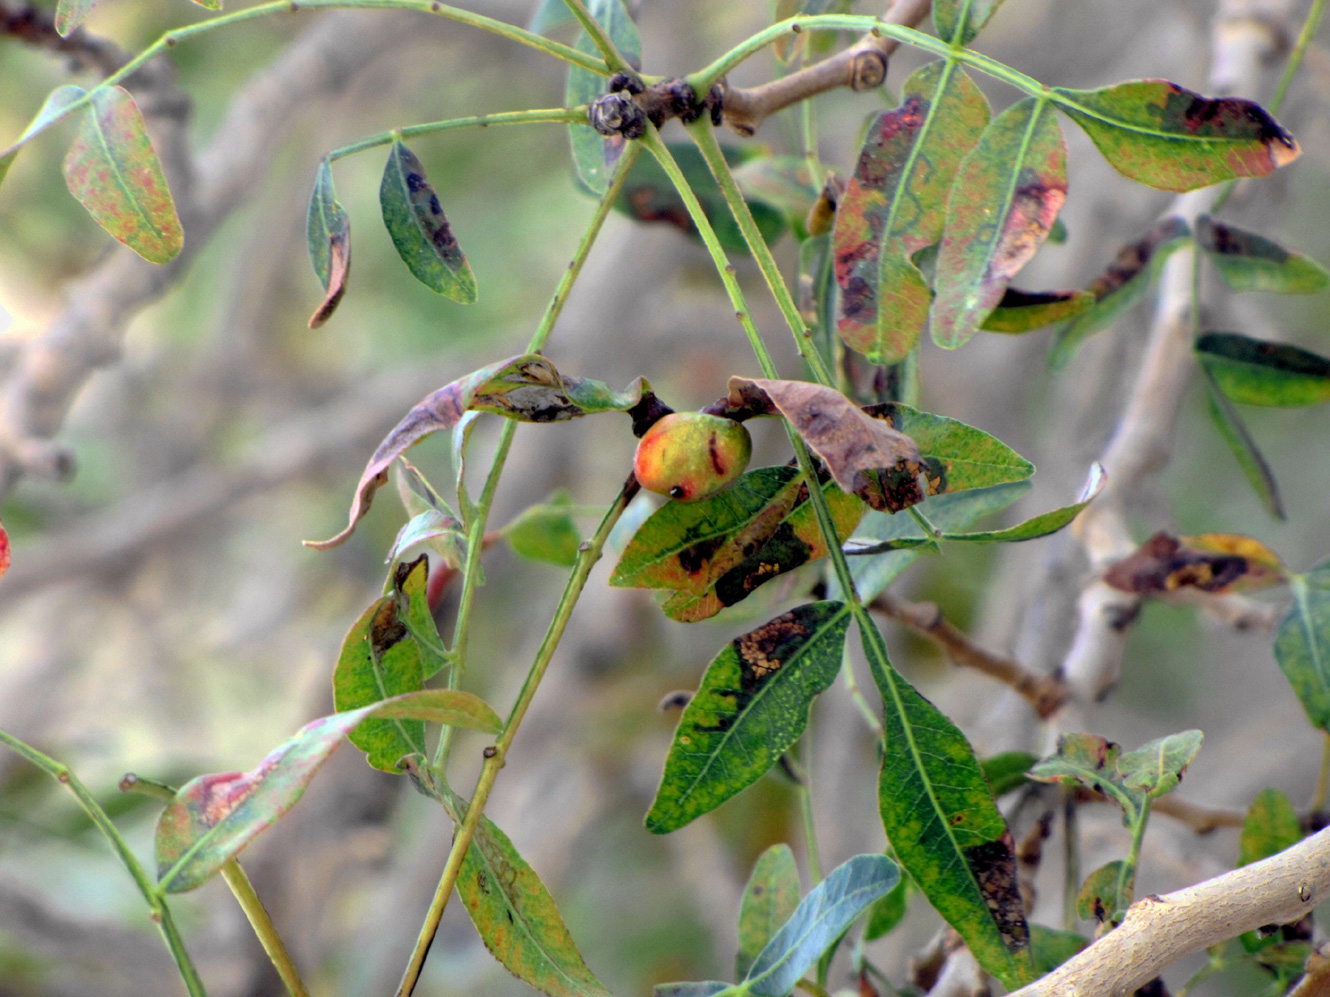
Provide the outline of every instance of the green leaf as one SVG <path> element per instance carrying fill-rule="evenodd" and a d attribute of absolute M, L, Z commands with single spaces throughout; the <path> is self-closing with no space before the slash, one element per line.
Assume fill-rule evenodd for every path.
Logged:
<path fill-rule="evenodd" d="M 63 170 L 68 188 L 102 228 L 150 262 L 165 263 L 176 257 L 183 245 L 183 231 L 160 164 L 147 133 L 141 113 L 128 91 L 115 85 L 94 90 L 78 134 L 64 161 Z"/>
<path fill-rule="evenodd" d="M 1330 287 L 1330 273 L 1312 260 L 1288 250 L 1269 239 L 1217 221 L 1206 215 L 1196 220 L 1196 244 L 1207 253 L 1226 284 L 1235 291 L 1259 291 L 1290 294 L 1315 293 Z"/>
<path fill-rule="evenodd" d="M 610 993 L 586 965 L 550 893 L 503 832 L 488 817 L 482 817 L 457 878 L 458 893 L 486 947 L 515 977 L 551 997 L 610 997 Z"/>
<path fill-rule="evenodd" d="M 1241 177 L 1262 177 L 1294 160 L 1301 152 L 1297 142 L 1263 109 L 1251 101 L 1230 97 L 1210 99 L 1164 80 L 1138 80 L 1092 90 L 1052 89 L 1053 100 L 1085 131 L 1111 165 L 1128 178 L 1160 189 L 1181 192 Z"/>
<path fill-rule="evenodd" d="M 1285 794 L 1277 788 L 1266 788 L 1255 796 L 1246 814 L 1240 839 L 1238 866 L 1244 866 L 1277 854 L 1302 840 L 1303 832 L 1298 815 Z"/>
<path fill-rule="evenodd" d="M 400 141 L 394 141 L 380 184 L 380 202 L 383 219 L 398 253 L 416 278 L 433 291 L 464 304 L 475 303 L 477 296 L 475 277 L 451 229 L 435 191 L 428 181 L 418 158 Z"/>
<path fill-rule="evenodd" d="M 1201 371 L 1206 390 L 1207 409 L 1219 433 L 1229 447 L 1247 479 L 1270 513 L 1281 521 L 1285 516 L 1281 495 L 1273 472 L 1235 407 L 1224 394 L 1207 367 L 1202 364 Z"/>
<path fill-rule="evenodd" d="M 1027 479 L 1035 472 L 1034 465 L 992 435 L 958 420 L 924 412 L 906 405 L 892 402 L 869 406 L 865 411 L 911 438 L 918 447 L 930 495 L 983 488 Z"/>
<path fill-rule="evenodd" d="M 412 563 L 401 562 L 394 567 L 391 592 L 396 601 L 398 618 L 405 626 L 419 648 L 424 678 L 429 679 L 452 661 L 451 657 L 439 634 L 428 599 L 428 584 L 429 576 L 427 563 L 423 557 Z"/>
<path fill-rule="evenodd" d="M 1027 752 L 1010 751 L 1001 753 L 982 760 L 980 764 L 986 781 L 994 798 L 998 798 L 1026 784 L 1029 771 L 1039 761 L 1036 756 Z"/>
<path fill-rule="evenodd" d="M 935 284 L 937 295 L 932 307 L 932 329 L 935 342 L 947 348 L 957 348 L 970 339 L 999 304 L 1011 279 L 1033 256 L 1044 241 L 1067 196 L 1066 149 L 1059 127 L 1049 108 L 1034 98 L 1025 98 L 1003 112 L 985 129 L 978 144 L 962 162 L 948 201 L 946 226 L 938 257 Z"/>
<path fill-rule="evenodd" d="M 1099 793 L 1109 793 L 1118 786 L 1119 781 L 1116 763 L 1121 749 L 1119 745 L 1097 735 L 1078 733 L 1066 733 L 1059 736 L 1055 754 L 1038 762 L 1029 772 L 1030 778 L 1040 781 L 1067 784 L 1079 784 Z"/>
<path fill-rule="evenodd" d="M 183 892 L 203 884 L 259 834 L 275 823 L 296 803 L 324 761 L 348 734 L 369 718 L 389 718 L 432 722 L 497 734 L 503 725 L 491 708 L 473 694 L 457 690 L 427 690 L 315 720 L 273 751 L 249 773 L 234 772 L 196 777 L 181 788 L 159 819 L 155 839 L 155 854 L 160 887 L 169 893 Z"/>
<path fill-rule="evenodd" d="M 1035 971 L 1038 976 L 1046 975 L 1088 946 L 1089 940 L 1075 932 L 1055 929 L 1036 924 L 1030 924 L 1031 942 Z"/>
<path fill-rule="evenodd" d="M 879 783 L 879 809 L 888 839 L 900 863 L 938 912 L 957 930 L 982 966 L 1012 991 L 1031 979 L 1029 937 L 1018 886 L 1014 842 L 986 784 L 978 761 L 960 729 L 888 664 L 879 633 L 875 635 L 879 646 L 870 649 L 870 637 L 861 633 L 873 676 L 884 701 L 884 750 Z"/>
<path fill-rule="evenodd" d="M 1118 885 L 1120 880 L 1123 863 L 1120 859 L 1109 862 L 1098 868 L 1087 877 L 1077 893 L 1076 902 L 1077 916 L 1083 920 L 1093 920 L 1101 924 L 1112 920 L 1117 912 Z"/>
<path fill-rule="evenodd" d="M 1330 733 L 1330 562 L 1324 562 L 1305 575 L 1291 578 L 1293 602 L 1289 612 L 1276 631 L 1274 646 L 1275 657 L 1313 725 Z"/>
<path fill-rule="evenodd" d="M 738 928 L 739 944 L 736 959 L 736 978 L 744 978 L 754 960 L 780 928 L 793 914 L 800 900 L 800 880 L 793 853 L 789 845 L 775 844 L 762 853 L 754 867 L 744 891 L 741 903 Z"/>
<path fill-rule="evenodd" d="M 614 392 L 601 382 L 562 376 L 548 359 L 539 354 L 525 354 L 484 367 L 433 392 L 414 407 L 381 442 L 362 473 L 351 509 L 347 528 L 327 541 L 305 541 L 305 545 L 322 551 L 339 545 L 351 536 L 358 521 L 366 514 L 377 490 L 386 482 L 389 467 L 406 449 L 435 432 L 456 428 L 467 412 L 491 412 L 514 420 L 541 423 L 560 421 L 604 411 L 627 411 L 637 406 L 651 389 L 640 377 L 624 392 Z"/>
<path fill-rule="evenodd" d="M 833 238 L 836 278 L 841 290 L 838 332 L 848 346 L 880 364 L 891 363 L 910 354 L 926 322 L 933 295 L 911 256 L 942 238 L 948 190 L 963 157 L 974 147 L 989 120 L 988 102 L 961 67 L 953 62 L 937 61 L 915 72 L 904 84 L 901 107 L 879 113 L 870 124 L 853 177 L 849 180 L 837 211 Z"/>
<path fill-rule="evenodd" d="M 542 0 L 528 22 L 527 29 L 534 33 L 547 36 L 554 32 L 576 25 L 578 21 L 564 0 Z"/>
<path fill-rule="evenodd" d="M 803 733 L 812 701 L 835 681 L 841 665 L 850 612 L 842 602 L 819 602 L 799 607 L 732 641 L 709 665 L 697 692 L 684 711 L 674 737 L 657 794 L 645 821 L 647 829 L 658 834 L 674 831 L 716 807 L 760 778 Z"/>
<path fill-rule="evenodd" d="M 983 543 L 1006 542 L 1020 542 L 1047 536 L 1060 530 L 1070 524 L 1103 489 L 1106 483 L 1106 477 L 1102 465 L 1095 463 L 1077 501 L 1072 504 L 1038 515 L 1019 524 L 1002 530 L 973 533 L 944 533 L 941 540 Z"/>
<path fill-rule="evenodd" d="M 1092 282 L 1088 289 L 1095 303 L 1057 331 L 1050 351 L 1049 364 L 1055 369 L 1061 368 L 1084 340 L 1095 333 L 1109 327 L 1130 307 L 1144 296 L 1166 259 L 1177 249 L 1186 244 L 1190 230 L 1185 221 L 1177 216 L 1169 216 L 1157 223 L 1140 239 L 1122 248 L 1106 271 Z"/>
<path fill-rule="evenodd" d="M 438 554 L 445 565 L 455 568 L 459 567 L 465 559 L 465 547 L 466 535 L 459 520 L 440 510 L 428 509 L 413 517 L 400 529 L 385 560 L 390 564 L 418 545 L 425 545 Z"/>
<path fill-rule="evenodd" d="M 311 329 L 324 324 L 338 305 L 345 291 L 350 265 L 350 227 L 349 218 L 336 197 L 329 158 L 325 158 L 320 162 L 307 213 L 307 245 L 314 271 L 326 293 L 325 299 L 308 322 Z"/>
<path fill-rule="evenodd" d="M 909 537 L 878 541 L 864 538 L 852 537 L 842 544 L 842 551 L 847 556 L 870 556 L 903 550 L 917 550 L 923 553 L 940 554 L 942 550 L 936 540 L 928 537 Z"/>
<path fill-rule="evenodd" d="M 559 491 L 544 504 L 528 508 L 504 528 L 503 535 L 515 553 L 529 560 L 569 567 L 576 562 L 582 538 L 570 513 L 572 504 L 567 491 Z"/>
<path fill-rule="evenodd" d="M 1179 784 L 1187 767 L 1199 751 L 1203 738 L 1202 731 L 1192 729 L 1153 740 L 1138 748 L 1118 755 L 1116 766 L 1125 786 L 1130 790 L 1139 791 L 1151 799 L 1165 795 Z"/>
<path fill-rule="evenodd" d="M 658 984 L 653 989 L 653 997 L 713 997 L 736 993 L 736 988 L 729 984 L 713 981 L 703 981 L 699 982 L 689 982 Z"/>
<path fill-rule="evenodd" d="M 61 37 L 67 37 L 81 25 L 100 0 L 60 0 L 57 4 L 54 22 L 56 30 Z"/>
<path fill-rule="evenodd" d="M 1030 482 L 1016 482 L 988 488 L 930 497 L 918 506 L 919 511 L 936 527 L 945 531 L 964 530 L 984 516 L 999 512 L 1025 495 L 1031 488 Z M 873 600 L 921 554 L 921 549 L 904 549 L 872 557 L 855 558 L 850 565 L 858 593 L 865 602 Z M 884 542 L 899 540 L 928 541 L 913 517 L 880 513 L 870 510 L 858 528 L 856 538 L 872 538 Z M 829 596 L 841 598 L 839 587 L 833 578 L 829 584 Z"/>
<path fill-rule="evenodd" d="M 933 19 L 939 38 L 954 44 L 965 45 L 972 41 L 1000 6 L 1003 0 L 933 0 Z"/>
<path fill-rule="evenodd" d="M 786 997 L 823 952 L 834 943 L 872 903 L 890 891 L 900 879 L 899 868 L 883 855 L 858 855 L 836 868 L 804 898 L 790 918 L 759 954 L 739 987 L 740 991 L 762 997 Z"/>
<path fill-rule="evenodd" d="M 887 894 L 875 902 L 870 910 L 864 927 L 863 938 L 865 942 L 876 940 L 891 932 L 904 918 L 907 912 L 909 895 L 909 881 L 903 877 Z"/>
<path fill-rule="evenodd" d="M 1195 348 L 1201 362 L 1227 397 L 1238 403 L 1267 406 L 1290 407 L 1319 404 L 1330 400 L 1330 359 L 1292 345 L 1259 340 L 1236 333 L 1207 333 L 1197 340 Z"/>
<path fill-rule="evenodd" d="M 570 138 L 577 179 L 587 192 L 597 196 L 603 195 L 607 189 L 626 144 L 622 136 L 603 137 L 588 125 L 574 124 L 570 126 Z M 640 40 L 638 31 L 622 0 L 588 0 L 587 6 L 594 19 L 602 26 L 621 55 L 634 67 L 640 66 Z M 605 91 L 605 79 L 599 75 L 573 65 L 569 70 L 564 106 L 573 107 L 592 102 Z M 600 57 L 600 53 L 587 33 L 582 30 L 573 46 L 582 52 Z"/>
<path fill-rule="evenodd" d="M 84 96 L 86 92 L 83 88 L 66 84 L 56 88 L 48 96 L 36 115 L 17 140 L 0 154 L 0 182 L 2 182 L 21 148 L 34 137 L 65 117 L 69 106 Z"/>
<path fill-rule="evenodd" d="M 670 224 L 700 242 L 700 235 L 679 193 L 656 159 L 651 156 L 640 156 L 634 164 L 614 205 L 616 210 L 640 222 Z M 726 252 L 748 254 L 747 244 L 714 177 L 698 149 L 692 143 L 666 143 Z M 765 241 L 774 243 L 784 232 L 787 224 L 783 212 L 757 196 L 745 196 L 745 200 Z M 721 147 L 728 165 L 740 165 L 754 159 L 754 153 L 742 147 L 725 145 Z"/>
<path fill-rule="evenodd" d="M 1095 296 L 1087 291 L 1027 292 L 1008 287 L 998 306 L 980 326 L 983 331 L 1007 334 L 1020 334 L 1070 319 L 1085 312 L 1095 304 Z"/>
<path fill-rule="evenodd" d="M 749 206 L 760 205 L 767 210 L 776 209 L 802 242 L 807 237 L 805 222 L 819 195 L 819 189 L 813 184 L 807 157 L 764 155 L 739 158 L 748 150 L 744 147 L 723 147 L 728 163 L 730 159 L 740 160 L 732 173 Z M 683 148 L 691 148 L 697 153 L 696 145 L 689 143 L 673 151 L 677 161 Z"/>

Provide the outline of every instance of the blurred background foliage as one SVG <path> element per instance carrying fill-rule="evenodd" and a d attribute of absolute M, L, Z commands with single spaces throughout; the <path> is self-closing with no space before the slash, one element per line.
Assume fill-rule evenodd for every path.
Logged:
<path fill-rule="evenodd" d="M 402 267 L 377 215 L 382 149 L 337 164 L 337 190 L 352 220 L 354 266 L 347 298 L 325 329 L 304 326 L 321 296 L 304 251 L 305 202 L 324 151 L 398 124 L 561 103 L 564 70 L 535 53 L 439 19 L 384 13 L 400 26 L 400 45 L 288 122 L 278 158 L 173 289 L 131 324 L 119 358 L 87 383 L 62 432 L 78 463 L 69 483 L 23 482 L 1 506 L 16 566 L 0 586 L 0 725 L 74 766 L 147 856 L 156 806 L 114 789 L 127 769 L 178 784 L 197 772 L 247 768 L 303 722 L 332 710 L 328 677 L 343 633 L 383 583 L 382 557 L 404 517 L 387 494 L 347 546 L 319 555 L 298 544 L 338 530 L 366 454 L 402 412 L 430 389 L 524 346 L 594 207 L 572 182 L 564 128 L 547 126 L 452 132 L 414 142 L 478 277 L 481 300 L 470 308 L 433 296 Z M 609 557 L 594 577 L 488 809 L 553 891 L 590 965 L 615 993 L 643 993 L 659 980 L 725 978 L 732 968 L 739 889 L 764 846 L 800 838 L 789 785 L 773 774 L 711 815 L 664 839 L 642 829 L 675 718 L 655 706 L 668 690 L 691 687 L 722 643 L 808 586 L 806 571 L 709 624 L 666 622 L 647 593 L 608 590 Z M 394 986 L 447 850 L 451 831 L 438 808 L 344 749 L 287 819 L 245 853 L 244 862 L 309 981 L 320 994 L 383 994 Z M 172 970 L 123 871 L 64 794 L 14 757 L 0 755 L 0 994 L 170 994 Z M 1309 795 L 1321 743 L 1273 664 L 1268 636 L 1211 628 L 1190 611 L 1151 605 L 1135 634 L 1121 686 L 1100 713 L 1097 731 L 1129 745 L 1190 726 L 1208 735 L 1182 793 L 1208 803 L 1242 807 L 1262 785 Z M 547 351 L 563 371 L 622 384 L 642 373 L 676 409 L 702 406 L 755 366 L 702 249 L 675 231 L 612 217 Z M 1047 334 L 979 337 L 958 354 L 923 346 L 923 406 L 993 431 L 1040 467 L 1032 496 L 1010 511 L 1011 521 L 1067 500 L 1112 430 L 1150 315 L 1145 305 L 1086 346 L 1057 378 L 1046 370 Z M 1250 532 L 1301 570 L 1330 552 L 1329 413 L 1314 409 L 1245 411 L 1284 488 L 1289 521 L 1273 522 L 1246 485 L 1194 392 L 1187 399 L 1174 461 L 1138 503 L 1140 539 L 1157 529 Z M 1087 87 L 1147 75 L 1205 90 L 1211 2 L 1009 0 L 977 46 L 1047 83 Z M 1007 549 L 954 549 L 917 563 L 898 587 L 941 608 L 982 642 L 1048 670 L 1065 650 L 1080 572 L 1061 537 Z M 65 283 L 122 249 L 96 228 L 63 188 L 58 134 L 25 150 L 0 193 L 0 365 L 66 307 Z M 1317 39 L 1280 117 L 1305 148 L 1296 166 L 1240 190 L 1228 217 L 1327 262 L 1330 51 Z M 1017 283 L 1032 288 L 1084 286 L 1168 204 L 1168 196 L 1120 179 L 1072 127 L 1066 246 L 1047 246 Z M 494 525 L 565 487 L 580 506 L 608 503 L 629 468 L 634 444 L 626 419 L 607 416 L 572 424 L 520 428 Z M 564 572 L 495 550 L 486 560 L 467 684 L 505 711 L 557 600 Z M 881 845 L 872 745 L 845 696 L 835 689 L 816 705 L 812 762 L 825 868 Z M 205 143 L 238 90 L 323 14 L 261 19 L 180 47 L 172 54 L 192 103 L 191 138 Z M 1038 750 L 1024 706 L 981 677 L 954 672 L 929 644 L 889 628 L 896 663 L 970 733 L 981 756 L 1009 746 Z M 637 5 L 648 72 L 695 70 L 770 19 L 767 1 L 643 0 Z M 213 882 L 175 905 L 212 994 L 275 995 L 280 987 L 222 884 Z M 1325 328 L 1325 298 L 1234 297 L 1206 281 L 1208 325 L 1317 347 Z M 457 904 L 450 906 L 421 991 L 438 995 L 527 993 L 487 955 Z M 1235 832 L 1200 839 L 1162 820 L 1152 824 L 1140 892 L 1161 892 L 1232 866 Z M 0 39 L 0 136 L 15 136 L 68 68 L 52 53 Z M 822 158 L 843 176 L 852 168 L 859 129 L 921 58 L 900 53 L 883 92 L 817 98 Z M 87 27 L 135 52 L 167 28 L 206 16 L 186 2 L 103 0 Z M 896 978 L 940 922 L 917 903 L 910 922 L 871 950 Z M 787 376 L 799 375 L 785 331 L 750 265 L 737 261 L 756 314 Z M 1084 869 L 1121 852 L 1126 835 L 1110 812 L 1086 814 Z M 795 114 L 787 111 L 758 136 L 774 152 L 798 153 Z M 450 480 L 446 440 L 417 448 L 411 458 L 439 484 Z M 533 2 L 475 0 L 476 10 L 525 24 Z M 469 787 L 482 742 L 463 737 L 454 785 Z M 770 78 L 774 61 L 760 56 L 735 74 L 742 85 Z M 759 432 L 756 459 L 786 460 L 778 434 Z M 476 433 L 473 481 L 496 434 L 489 418 Z M 1051 879 L 1045 891 L 1057 925 L 1058 891 Z M 1015 96 L 986 86 L 997 108 Z"/>

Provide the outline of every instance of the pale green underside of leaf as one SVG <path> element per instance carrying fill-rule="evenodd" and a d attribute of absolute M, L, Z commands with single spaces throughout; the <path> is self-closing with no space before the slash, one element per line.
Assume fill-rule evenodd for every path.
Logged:
<path fill-rule="evenodd" d="M 982 543 L 1026 541 L 1050 535 L 1068 526 L 1090 502 L 1101 492 L 1105 484 L 1105 476 L 1102 466 L 1096 463 L 1076 503 L 1038 515 L 1009 528 L 1001 530 L 975 533 L 944 533 L 943 540 Z"/>
<path fill-rule="evenodd" d="M 736 979 L 744 978 L 756 957 L 793 913 L 799 903 L 800 891 L 799 875 L 793 852 L 788 845 L 782 843 L 770 846 L 759 858 L 746 885 L 741 902 L 738 928 L 739 942 L 736 958 Z"/>
<path fill-rule="evenodd" d="M 1269 512 L 1279 520 L 1285 517 L 1281 494 L 1273 472 L 1235 407 L 1223 393 L 1206 367 L 1202 365 L 1201 372 L 1206 391 L 1207 409 L 1218 432 L 1230 449 L 1249 483 Z"/>
<path fill-rule="evenodd" d="M 1330 563 L 1323 563 L 1305 576 L 1295 576 L 1291 583 L 1293 602 L 1289 612 L 1276 631 L 1274 653 L 1280 667 L 1303 706 L 1312 724 L 1324 731 L 1330 732 Z"/>
<path fill-rule="evenodd" d="M 67 109 L 75 101 L 83 97 L 86 92 L 83 88 L 67 84 L 56 88 L 50 93 L 33 119 L 15 142 L 0 155 L 0 182 L 1 184 L 21 148 L 32 139 L 60 120 L 68 113 Z"/>
<path fill-rule="evenodd" d="M 568 127 L 577 179 L 587 192 L 599 197 L 607 190 L 623 147 L 623 139 L 607 139 L 589 127 L 577 123 Z M 640 65 L 640 41 L 638 31 L 622 0 L 589 0 L 587 6 L 595 20 L 602 26 L 617 49 L 632 66 Z M 569 70 L 564 106 L 573 107 L 593 101 L 605 91 L 605 78 L 573 65 Z M 574 47 L 585 53 L 600 56 L 599 52 L 586 32 L 580 32 Z"/>

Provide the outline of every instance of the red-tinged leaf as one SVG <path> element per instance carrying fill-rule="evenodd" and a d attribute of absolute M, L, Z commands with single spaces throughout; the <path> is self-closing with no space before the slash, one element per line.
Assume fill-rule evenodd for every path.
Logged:
<path fill-rule="evenodd" d="M 342 532 L 327 541 L 305 541 L 305 545 L 322 551 L 339 545 L 349 538 L 359 520 L 366 514 L 377 490 L 386 482 L 390 465 L 409 447 L 437 431 L 453 429 L 467 411 L 492 412 L 521 422 L 547 423 L 605 411 L 630 411 L 650 396 L 650 387 L 641 377 L 623 392 L 615 392 L 599 381 L 561 376 L 551 362 L 539 354 L 526 354 L 492 364 L 439 389 L 418 403 L 381 442 L 362 474 L 351 509 L 348 525 Z"/>
<path fill-rule="evenodd" d="M 307 213 L 307 246 L 315 272 L 326 292 L 324 301 L 309 320 L 309 328 L 319 328 L 331 316 L 344 294 L 349 276 L 351 257 L 349 218 L 336 198 L 329 160 L 324 157 L 319 166 Z"/>
<path fill-rule="evenodd" d="M 1106 271 L 1093 281 L 1087 290 L 1094 298 L 1094 304 L 1057 331 L 1050 353 L 1049 362 L 1054 369 L 1063 366 L 1081 342 L 1091 335 L 1108 327 L 1128 308 L 1143 297 L 1162 264 L 1172 252 L 1183 245 L 1191 231 L 1184 220 L 1176 216 L 1168 216 L 1157 223 L 1141 239 L 1122 248 Z"/>
<path fill-rule="evenodd" d="M 47 98 L 40 110 L 17 140 L 0 154 L 0 182 L 2 182 L 21 148 L 30 140 L 66 116 L 69 106 L 84 96 L 86 92 L 83 88 L 71 85 L 62 85 L 54 90 Z"/>
<path fill-rule="evenodd" d="M 945 41 L 965 45 L 972 41 L 1000 6 L 1004 0 L 933 0 L 933 20 L 939 37 Z"/>
<path fill-rule="evenodd" d="M 1219 433 L 1229 447 L 1247 479 L 1269 512 L 1277 519 L 1285 519 L 1285 513 L 1277 481 L 1272 470 L 1234 405 L 1223 392 L 1206 366 L 1202 364 L 1201 371 L 1206 389 L 1208 411 Z"/>
<path fill-rule="evenodd" d="M 910 257 L 942 237 L 948 190 L 964 156 L 975 146 L 989 119 L 988 102 L 958 64 L 939 60 L 915 72 L 904 85 L 902 105 L 897 110 L 881 112 L 871 123 L 852 179 L 848 182 L 837 213 L 833 238 L 836 278 L 842 292 L 837 330 L 844 342 L 876 363 L 892 363 L 907 355 L 919 340 L 933 297 L 923 276 Z"/>
<path fill-rule="evenodd" d="M 475 303 L 477 296 L 475 277 L 443 211 L 435 190 L 428 180 L 419 160 L 401 141 L 393 143 L 380 184 L 380 202 L 383 219 L 398 253 L 416 278 L 435 292 L 465 304 Z"/>
<path fill-rule="evenodd" d="M 1132 554 L 1114 564 L 1105 572 L 1104 582 L 1119 590 L 1145 595 L 1171 592 L 1183 587 L 1193 587 L 1208 593 L 1221 593 L 1269 586 L 1286 580 L 1286 573 L 1276 555 L 1263 545 L 1249 537 L 1227 534 L 1209 534 L 1181 538 L 1160 531 Z"/>
<path fill-rule="evenodd" d="M 1007 334 L 1021 334 L 1073 318 L 1093 306 L 1096 300 L 1092 292 L 1075 290 L 1044 292 L 1027 292 L 1008 287 L 998 306 L 981 325 L 983 331 Z"/>
<path fill-rule="evenodd" d="M 127 91 L 118 86 L 94 90 L 78 136 L 65 158 L 63 168 L 68 188 L 104 230 L 152 263 L 164 263 L 176 257 L 183 245 L 183 231 L 158 158 L 153 148 L 137 105 Z"/>
<path fill-rule="evenodd" d="M 1312 260 L 1293 252 L 1266 238 L 1223 223 L 1202 215 L 1196 222 L 1196 244 L 1207 253 L 1226 284 L 1236 291 L 1261 291 L 1275 293 L 1315 293 L 1330 287 L 1330 273 Z"/>
<path fill-rule="evenodd" d="M 1112 166 L 1130 179 L 1161 189 L 1181 192 L 1240 177 L 1263 177 L 1300 155 L 1299 143 L 1264 110 L 1251 101 L 1231 97 L 1207 98 L 1165 80 L 1138 80 L 1093 90 L 1053 89 L 1053 100 L 1082 127 Z"/>
<path fill-rule="evenodd" d="M 8 535 L 4 529 L 2 524 L 0 524 L 0 578 L 4 575 L 8 569 L 11 563 L 11 547 Z"/>
<path fill-rule="evenodd" d="M 54 22 L 57 31 L 61 37 L 67 37 L 81 25 L 100 0 L 59 0 L 56 10 Z"/>
<path fill-rule="evenodd" d="M 427 690 L 313 721 L 272 752 L 253 771 L 200 776 L 184 785 L 159 819 L 155 840 L 155 854 L 160 888 L 169 893 L 184 892 L 202 884 L 262 832 L 281 818 L 299 799 L 321 765 L 346 736 L 368 718 L 393 718 L 421 720 L 497 734 L 502 722 L 489 706 L 473 695 L 459 690 Z"/>
<path fill-rule="evenodd" d="M 1049 108 L 1032 97 L 1014 104 L 995 119 L 961 165 L 948 201 L 946 227 L 939 252 L 935 282 L 937 297 L 931 310 L 934 341 L 947 348 L 958 348 L 971 338 L 1001 301 L 1011 279 L 1030 260 L 1046 238 L 1067 196 L 1066 149 L 1059 127 Z"/>
<path fill-rule="evenodd" d="M 778 411 L 827 465 L 841 490 L 857 495 L 875 509 L 897 512 L 924 499 L 926 492 L 919 480 L 923 471 L 919 450 L 914 441 L 881 419 L 875 419 L 834 389 L 800 381 L 755 380 L 735 377 L 730 379 L 730 404 L 740 408 L 747 406 L 759 411 Z"/>

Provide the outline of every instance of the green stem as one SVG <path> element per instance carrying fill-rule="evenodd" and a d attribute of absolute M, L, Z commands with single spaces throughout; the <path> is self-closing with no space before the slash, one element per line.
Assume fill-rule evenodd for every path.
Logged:
<path fill-rule="evenodd" d="M 540 109 L 497 113 L 457 118 L 408 126 L 376 134 L 331 151 L 327 157 L 331 163 L 357 153 L 392 143 L 396 139 L 404 140 L 454 129 L 468 127 L 486 127 L 511 124 L 550 123 L 586 123 L 587 106 L 582 105 L 572 108 Z"/>
<path fill-rule="evenodd" d="M 565 4 L 604 58 L 605 64 L 611 72 L 625 72 L 637 76 L 636 71 L 624 58 L 601 24 L 593 17 L 582 0 L 564 0 Z"/>
<path fill-rule="evenodd" d="M 455 660 L 449 673 L 448 688 L 458 688 L 465 669 L 470 620 L 479 578 L 480 560 L 487 523 L 497 489 L 517 427 L 514 420 L 504 420 L 499 443 L 468 533 L 467 552 L 463 568 L 462 591 L 450 652 Z M 536 352 L 544 348 L 571 291 L 641 149 L 638 143 L 630 143 L 624 152 L 611 184 L 601 199 L 540 321 L 527 346 L 527 352 Z M 436 750 L 433 767 L 438 773 L 443 773 L 457 729 L 448 725 L 444 730 Z"/>
<path fill-rule="evenodd" d="M 408 997 L 413 993 L 429 949 L 498 773 L 503 766 L 506 754 L 545 674 L 591 571 L 600 558 L 605 542 L 636 490 L 635 483 L 625 486 L 589 541 L 581 549 L 558 605 L 516 701 L 495 744 L 485 750 L 485 761 L 463 821 L 458 827 L 444 870 L 397 992 L 397 997 Z"/>
<path fill-rule="evenodd" d="M 800 779 L 797 793 L 802 819 L 810 880 L 815 884 L 821 882 L 823 878 L 822 867 L 812 803 L 811 776 L 811 717 L 802 739 L 802 749 L 799 757 Z"/>
<path fill-rule="evenodd" d="M 289 954 L 286 950 L 277 931 L 246 873 L 237 861 L 233 859 L 221 867 L 221 875 L 240 905 L 259 940 L 291 997 L 309 997 Z"/>
<path fill-rule="evenodd" d="M 190 997 L 206 997 L 206 990 L 184 945 L 183 939 L 164 899 L 113 823 L 91 793 L 69 767 L 40 752 L 4 731 L 0 731 L 0 742 L 32 764 L 49 774 L 70 791 L 92 822 L 107 839 L 125 867 L 148 905 L 151 917 L 175 961 Z"/>
<path fill-rule="evenodd" d="M 943 537 L 944 533 L 930 521 L 926 515 L 915 506 L 911 506 L 907 508 L 910 515 L 925 533 L 925 535 L 934 539 Z"/>
<path fill-rule="evenodd" d="M 1121 865 L 1116 890 L 1116 906 L 1118 911 L 1126 910 L 1133 901 L 1135 876 L 1150 808 L 1150 799 L 1147 797 L 1140 802 L 1139 810 L 1132 814 L 1132 839 L 1128 854 Z"/>

